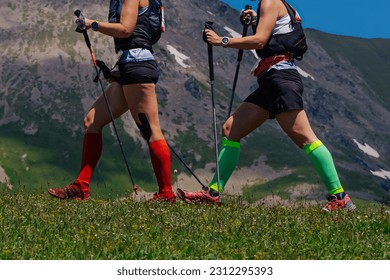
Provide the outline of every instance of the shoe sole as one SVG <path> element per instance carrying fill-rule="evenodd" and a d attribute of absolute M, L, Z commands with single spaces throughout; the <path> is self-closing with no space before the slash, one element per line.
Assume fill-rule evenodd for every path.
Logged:
<path fill-rule="evenodd" d="M 352 200 L 349 200 L 345 205 L 343 209 L 350 211 L 354 211 L 356 209 L 356 205 L 354 204 L 353 204 Z"/>
<path fill-rule="evenodd" d="M 151 202 L 168 202 L 172 204 L 175 203 L 176 199 L 176 196 L 172 193 L 173 196 L 169 198 L 163 197 L 165 196 L 161 196 L 154 198 L 154 197 L 148 200 Z"/>

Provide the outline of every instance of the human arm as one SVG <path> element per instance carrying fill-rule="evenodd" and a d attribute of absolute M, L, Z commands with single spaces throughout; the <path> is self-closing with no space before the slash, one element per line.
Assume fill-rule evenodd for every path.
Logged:
<path fill-rule="evenodd" d="M 280 12 L 279 7 L 281 7 L 274 2 L 276 1 L 268 0 L 262 0 L 260 8 L 260 15 L 259 20 L 256 31 L 256 34 L 240 38 L 229 38 L 228 48 L 247 49 L 261 49 L 265 46 L 269 39 L 272 33 L 272 31 L 278 18 Z M 212 30 L 206 28 L 205 32 L 207 40 L 209 43 L 215 46 L 221 46 L 222 37 L 221 37 Z M 246 11 L 253 14 L 253 10 Z"/>
<path fill-rule="evenodd" d="M 127 38 L 131 36 L 134 30 L 137 20 L 138 15 L 138 11 L 140 0 L 136 1 L 130 0 L 123 0 L 122 8 L 121 13 L 120 22 L 118 23 L 99 22 L 99 26 L 98 31 L 106 35 L 118 38 Z M 87 29 L 91 28 L 91 24 L 96 20 L 85 18 L 85 24 Z"/>

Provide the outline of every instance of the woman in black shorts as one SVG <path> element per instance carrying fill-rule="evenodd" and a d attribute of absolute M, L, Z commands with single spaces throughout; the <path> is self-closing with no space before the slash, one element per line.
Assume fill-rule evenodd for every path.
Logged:
<path fill-rule="evenodd" d="M 152 163 L 159 189 L 152 199 L 174 202 L 176 197 L 172 191 L 171 172 L 171 161 L 169 149 L 160 127 L 156 94 L 155 89 L 159 76 L 157 64 L 154 58 L 148 30 L 148 14 L 149 0 L 123 0 L 121 7 L 116 5 L 121 1 L 110 1 L 110 7 L 109 22 L 94 21 L 90 19 L 85 19 L 86 28 L 110 36 L 114 37 L 115 48 L 116 52 L 124 52 L 118 61 L 120 76 L 119 81 L 112 81 L 105 91 L 115 119 L 130 110 L 132 116 L 148 144 Z M 85 133 L 84 137 L 81 168 L 78 176 L 74 182 L 64 188 L 50 189 L 49 193 L 53 196 L 62 199 L 88 199 L 90 195 L 89 185 L 93 172 L 102 152 L 102 128 L 112 121 L 103 96 L 100 96 L 89 110 L 84 120 Z"/>
<path fill-rule="evenodd" d="M 304 110 L 302 101 L 303 85 L 291 53 L 273 53 L 268 43 L 271 36 L 278 34 L 278 36 L 291 32 L 292 28 L 290 24 L 291 20 L 286 7 L 282 1 L 268 0 L 261 0 L 258 9 L 260 14 L 259 19 L 254 22 L 255 35 L 239 38 L 220 37 L 212 30 L 206 28 L 205 33 L 208 41 L 211 45 L 243 49 L 255 49 L 261 59 L 252 72 L 258 79 L 259 88 L 249 95 L 233 114 L 229 118 L 223 126 L 223 134 L 222 147 L 219 158 L 220 176 L 220 185 L 218 189 L 217 173 L 210 183 L 208 189 L 195 192 L 188 192 L 178 189 L 177 193 L 178 197 L 189 203 L 197 201 L 214 204 L 219 204 L 219 190 L 221 191 L 234 170 L 239 158 L 241 139 L 260 126 L 269 118 L 275 118 L 284 131 L 298 147 L 302 148 L 312 162 L 327 188 L 329 194 L 328 202 L 322 210 L 327 211 L 342 209 L 354 210 L 355 206 L 342 187 L 330 153 L 314 133 Z M 257 18 L 257 13 L 253 10 L 246 10 L 245 13 L 250 14 L 252 18 Z M 294 16 L 300 20 L 298 13 Z"/>

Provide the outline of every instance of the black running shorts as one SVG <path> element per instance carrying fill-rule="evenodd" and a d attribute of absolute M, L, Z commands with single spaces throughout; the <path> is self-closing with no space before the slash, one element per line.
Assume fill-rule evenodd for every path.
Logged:
<path fill-rule="evenodd" d="M 255 104 L 268 111 L 269 113 L 269 118 L 272 119 L 278 114 L 287 111 L 299 109 L 303 109 L 303 101 L 302 97 L 303 91 L 303 83 L 297 70 L 293 69 L 287 69 L 283 70 L 272 70 L 268 73 L 258 79 L 259 88 L 250 94 L 244 101 Z"/>
<path fill-rule="evenodd" d="M 157 63 L 153 59 L 149 61 L 135 62 L 130 62 L 118 65 L 120 74 L 120 83 L 123 85 L 132 84 L 157 83 L 159 78 L 159 73 Z"/>

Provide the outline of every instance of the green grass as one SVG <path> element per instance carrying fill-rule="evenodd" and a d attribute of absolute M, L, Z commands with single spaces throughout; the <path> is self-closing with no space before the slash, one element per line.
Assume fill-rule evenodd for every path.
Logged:
<path fill-rule="evenodd" d="M 2 191 L 0 198 L 0 220 L 2 227 L 0 234 L 0 259 L 150 259 L 237 259 L 390 259 L 390 215 L 385 214 L 383 207 L 372 204 L 360 207 L 357 212 L 321 213 L 318 208 L 249 207 L 243 206 L 237 198 L 228 198 L 222 206 L 190 205 L 179 202 L 173 205 L 163 203 L 137 202 L 130 199 L 113 200 L 67 201 L 57 200 L 45 194 L 32 195 L 21 192 Z"/>

